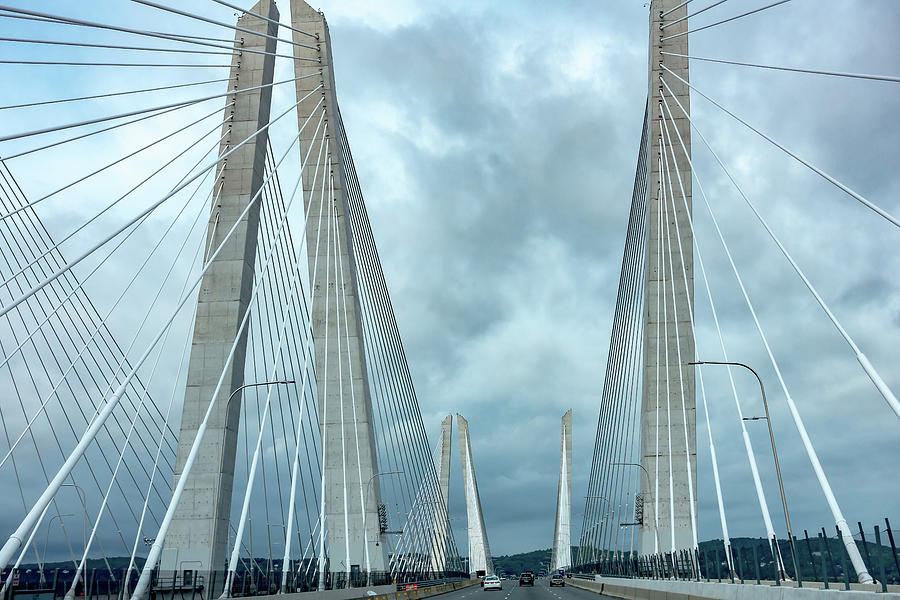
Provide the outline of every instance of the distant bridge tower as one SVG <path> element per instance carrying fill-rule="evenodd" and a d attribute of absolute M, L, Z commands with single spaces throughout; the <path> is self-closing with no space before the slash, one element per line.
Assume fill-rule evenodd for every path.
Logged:
<path fill-rule="evenodd" d="M 551 559 L 551 569 L 555 571 L 559 569 L 567 569 L 572 566 L 571 543 L 571 476 L 572 454 L 572 408 L 562 418 L 560 471 L 558 487 L 556 516 L 554 531 L 554 540 Z"/>
<path fill-rule="evenodd" d="M 350 233 L 348 179 L 346 154 L 350 149 L 343 147 L 340 114 L 336 97 L 330 35 L 324 15 L 302 0 L 291 0 L 291 22 L 294 29 L 318 35 L 316 50 L 308 48 L 310 37 L 293 31 L 297 102 L 321 85 L 324 90 L 300 102 L 297 108 L 298 122 L 302 124 L 309 116 L 324 107 L 326 136 L 324 143 L 316 138 L 314 128 L 304 130 L 300 139 L 302 156 L 312 145 L 310 156 L 317 156 L 322 143 L 328 149 L 322 160 L 330 165 L 336 240 L 329 242 L 325 234 L 330 206 L 319 210 L 318 197 L 313 198 L 313 174 L 305 171 L 303 182 L 305 208 L 309 211 L 306 240 L 313 293 L 312 329 L 315 342 L 316 371 L 323 444 L 324 492 L 324 519 L 331 571 L 388 571 L 385 538 L 381 532 L 379 516 L 381 497 L 372 416 L 372 404 L 366 367 L 354 243 Z M 339 300 L 327 304 L 325 296 L 335 284 L 335 268 L 345 274 L 344 287 L 338 290 Z M 338 268 L 324 258 L 335 243 L 340 250 Z M 338 318 L 347 330 L 338 332 Z"/>
<path fill-rule="evenodd" d="M 239 390 L 243 386 L 247 332 L 244 328 L 220 392 L 189 478 L 165 540 L 160 565 L 161 571 L 191 571 L 208 577 L 210 572 L 224 570 L 228 543 L 234 470 L 241 402 Z M 173 481 L 178 482 L 244 315 L 250 309 L 251 289 L 254 280 L 260 205 L 257 201 L 214 260 L 201 281 Z M 219 245 L 264 181 L 267 132 L 263 131 L 229 156 L 216 183 L 220 190 L 217 203 L 212 206 L 209 218 L 207 247 L 215 248 Z M 237 32 L 235 45 L 257 52 L 234 53 L 230 75 L 233 88 L 246 89 L 273 84 L 275 43 L 273 39 Z M 225 122 L 220 156 L 269 122 L 272 87 L 262 87 L 257 90 L 229 96 L 227 102 L 234 102 L 232 119 Z M 238 21 L 238 26 L 274 37 L 278 26 L 246 12 Z M 261 0 L 250 10 L 277 22 L 279 14 L 273 0 Z"/>
<path fill-rule="evenodd" d="M 431 571 L 436 572 L 446 572 L 449 558 L 448 551 L 450 547 L 448 512 L 451 452 L 452 438 L 452 416 L 448 414 L 442 422 L 437 456 L 438 498 L 434 511 L 434 517 L 431 564 Z"/>
<path fill-rule="evenodd" d="M 494 574 L 494 569 L 484 522 L 480 499 L 477 487 L 468 426 L 466 419 L 457 414 L 459 440 L 467 508 L 469 567 L 470 574 L 477 573 L 481 571 L 488 575 Z"/>
<path fill-rule="evenodd" d="M 696 546 L 696 433 L 694 368 L 686 363 L 694 359 L 694 335 L 689 308 L 693 303 L 693 238 L 678 183 L 668 184 L 675 179 L 674 164 L 669 169 L 672 180 L 666 181 L 665 160 L 660 158 L 661 139 L 665 134 L 660 124 L 663 64 L 688 82 L 689 72 L 687 59 L 662 54 L 666 52 L 688 55 L 688 35 L 666 40 L 662 39 L 687 31 L 687 19 L 673 24 L 688 13 L 683 0 L 652 0 L 650 9 L 649 72 L 648 102 L 649 120 L 649 196 L 647 262 L 648 267 L 645 306 L 644 378 L 641 427 L 642 463 L 648 477 L 642 476 L 643 524 L 640 528 L 639 548 L 641 553 L 690 548 Z M 690 152 L 690 124 L 684 116 L 673 111 L 671 123 L 666 113 L 670 133 L 676 140 L 675 125 Z M 691 169 L 686 157 L 676 152 L 688 209 L 691 205 Z M 665 80 L 686 110 L 690 107 L 689 89 L 674 77 L 668 76 Z M 680 260 L 679 241 L 684 255 L 684 271 Z M 668 209 L 660 201 L 661 194 L 668 199 Z"/>

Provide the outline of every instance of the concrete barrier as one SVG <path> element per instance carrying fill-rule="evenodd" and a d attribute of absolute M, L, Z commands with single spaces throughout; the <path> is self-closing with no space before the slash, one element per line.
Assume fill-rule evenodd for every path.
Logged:
<path fill-rule="evenodd" d="M 464 580 L 436 586 L 427 587 L 411 590 L 397 591 L 396 585 L 374 586 L 324 591 L 320 592 L 314 591 L 278 595 L 256 596 L 253 600 L 418 600 L 450 592 L 478 584 L 478 580 Z M 369 594 L 370 591 L 375 592 L 374 596 Z"/>
<path fill-rule="evenodd" d="M 821 584 L 804 584 L 803 588 L 783 585 L 777 586 L 770 584 L 739 584 L 725 583 L 616 578 L 596 576 L 594 581 L 575 578 L 567 580 L 568 585 L 607 596 L 624 600 L 876 600 L 900 600 L 897 586 L 889 586 L 889 593 L 880 593 L 880 586 L 854 585 L 851 590 L 837 589 L 824 590 Z"/>

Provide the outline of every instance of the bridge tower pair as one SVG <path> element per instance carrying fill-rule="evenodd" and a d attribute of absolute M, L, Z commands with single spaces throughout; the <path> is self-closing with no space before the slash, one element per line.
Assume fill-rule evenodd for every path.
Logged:
<path fill-rule="evenodd" d="M 332 566 L 344 563 L 342 570 L 386 571 L 389 563 L 379 523 L 380 491 L 373 430 L 371 401 L 365 362 L 353 242 L 350 232 L 347 179 L 340 156 L 342 152 L 329 31 L 324 16 L 301 0 L 291 0 L 291 16 L 298 123 L 304 123 L 316 110 L 324 109 L 325 140 L 308 129 L 300 136 L 301 154 L 316 156 L 324 143 L 323 160 L 329 165 L 334 204 L 319 211 L 319 201 L 312 202 L 312 174 L 303 174 L 304 201 L 309 214 L 306 239 L 313 296 L 312 326 L 317 370 L 319 412 L 325 417 L 320 423 L 323 446 L 324 524 Z M 166 539 L 160 565 L 162 572 L 210 573 L 224 569 L 229 538 L 234 469 L 243 386 L 244 374 L 247 334 L 243 329 L 223 387 Z M 202 279 L 196 316 L 174 478 L 178 481 L 213 392 L 250 301 L 260 216 L 258 200 Z M 231 95 L 233 118 L 226 123 L 220 155 L 269 123 L 279 13 L 273 0 L 261 0 L 239 19 L 230 83 L 234 89 L 259 87 L 257 91 Z M 221 173 L 222 191 L 210 214 L 208 236 L 213 245 L 218 244 L 263 184 L 268 133 L 264 130 L 229 157 Z M 340 268 L 351 275 L 339 293 L 345 297 L 346 315 L 337 316 L 338 304 L 314 300 L 330 292 L 325 260 L 315 263 L 314 256 L 327 254 L 326 239 L 315 234 L 328 217 L 325 209 L 334 213 Z M 359 468 L 345 468 L 341 447 L 341 435 L 357 441 L 353 458 Z M 353 379 L 338 376 L 338 362 L 348 360 Z M 339 341 L 335 320 L 344 317 L 346 330 Z M 338 355 L 340 346 L 349 347 L 349 357 Z M 315 40 L 295 30 L 316 34 Z M 366 494 L 353 493 L 365 486 Z"/>

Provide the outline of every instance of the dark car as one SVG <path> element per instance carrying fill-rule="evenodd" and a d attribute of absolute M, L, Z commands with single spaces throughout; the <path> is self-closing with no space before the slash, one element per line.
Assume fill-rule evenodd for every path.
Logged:
<path fill-rule="evenodd" d="M 565 586 L 565 581 L 562 575 L 554 574 L 551 578 L 549 583 L 550 587 L 555 586 Z"/>
<path fill-rule="evenodd" d="M 521 574 L 519 578 L 519 585 L 521 586 L 528 585 L 534 587 L 534 577 L 533 572 L 527 571 Z"/>

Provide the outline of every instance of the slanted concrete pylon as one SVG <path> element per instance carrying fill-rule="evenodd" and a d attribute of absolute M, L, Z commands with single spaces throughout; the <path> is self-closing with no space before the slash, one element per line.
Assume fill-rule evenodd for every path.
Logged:
<path fill-rule="evenodd" d="M 639 553 L 669 552 L 696 547 L 697 488 L 696 465 L 696 410 L 694 368 L 687 363 L 695 357 L 694 335 L 690 312 L 693 302 L 693 239 L 688 212 L 692 206 L 691 168 L 678 143 L 677 129 L 690 153 L 690 124 L 661 82 L 661 75 L 686 111 L 690 111 L 689 88 L 663 69 L 662 65 L 689 82 L 688 60 L 664 53 L 688 55 L 687 8 L 682 0 L 651 0 L 650 12 L 648 109 L 649 113 L 649 195 L 646 292 L 643 394 L 641 429 L 642 454 L 641 493 L 638 499 L 643 505 L 639 542 Z M 660 124 L 663 89 L 673 116 L 665 115 L 669 133 L 665 134 Z M 677 183 L 675 165 L 663 135 L 671 135 L 675 140 L 677 168 L 683 183 Z M 667 157 L 669 162 L 667 180 L 665 167 Z"/>
<path fill-rule="evenodd" d="M 556 515 L 554 533 L 554 540 L 551 558 L 551 569 L 555 571 L 559 569 L 567 569 L 572 566 L 571 545 L 571 475 L 572 453 L 572 409 L 568 410 L 562 418 L 560 471 L 558 487 Z"/>
<path fill-rule="evenodd" d="M 442 422 L 441 432 L 437 456 L 438 498 L 434 513 L 434 519 L 431 562 L 431 569 L 435 572 L 443 572 L 447 571 L 448 553 L 450 546 L 448 511 L 451 447 L 452 416 L 448 414 Z"/>
<path fill-rule="evenodd" d="M 480 499 L 477 487 L 467 420 L 457 413 L 458 431 L 467 508 L 468 535 L 469 569 L 470 574 L 476 574 L 482 572 L 486 575 L 494 575 L 494 569 L 484 522 Z"/>
<path fill-rule="evenodd" d="M 213 261 L 200 286 L 173 481 L 178 481 L 223 369 L 225 377 L 192 469 L 165 540 L 160 562 L 160 572 L 177 572 L 180 581 L 199 574 L 211 585 L 210 572 L 224 570 L 229 535 L 234 467 L 242 394 L 238 391 L 244 383 L 247 328 L 241 333 L 232 362 L 226 368 L 225 361 L 249 305 L 255 269 L 260 203 L 258 199 Z M 206 247 L 217 248 L 264 182 L 267 132 L 263 131 L 238 149 L 217 167 L 221 172 L 215 183 L 219 201 L 211 207 Z M 225 123 L 219 154 L 223 154 L 256 132 L 269 122 L 272 87 L 263 88 L 229 96 L 231 119 Z M 235 46 L 267 53 L 237 52 L 233 55 L 229 86 L 244 89 L 269 84 L 273 82 L 275 40 L 237 31 Z M 238 21 L 238 27 L 275 36 L 278 26 L 246 12 Z M 279 15 L 273 0 L 261 0 L 250 10 L 278 22 Z"/>
<path fill-rule="evenodd" d="M 321 173 L 314 191 L 312 170 L 304 170 L 302 186 L 308 218 L 306 239 L 313 297 L 312 320 L 321 433 L 323 446 L 325 536 L 319 548 L 327 548 L 328 558 L 322 557 L 319 568 L 323 574 L 328 563 L 331 571 L 388 571 L 386 538 L 381 531 L 379 513 L 381 490 L 373 425 L 373 411 L 366 364 L 354 242 L 350 229 L 348 179 L 341 157 L 345 151 L 339 129 L 340 115 L 336 97 L 330 35 L 324 15 L 302 0 L 291 0 L 293 47 L 298 121 L 302 125 L 311 114 L 313 125 L 307 126 L 300 137 L 301 157 L 311 147 L 310 156 L 317 156 L 323 144 L 322 162 L 330 167 L 329 194 L 333 194 L 333 205 L 320 208 Z M 314 123 L 318 121 L 324 109 L 325 140 L 316 135 Z M 326 258 L 336 243 L 340 249 L 339 268 Z M 325 234 L 333 209 L 334 229 L 330 242 Z M 335 272 L 343 272 L 344 286 L 340 285 Z M 326 293 L 332 296 L 329 304 L 325 300 Z"/>

